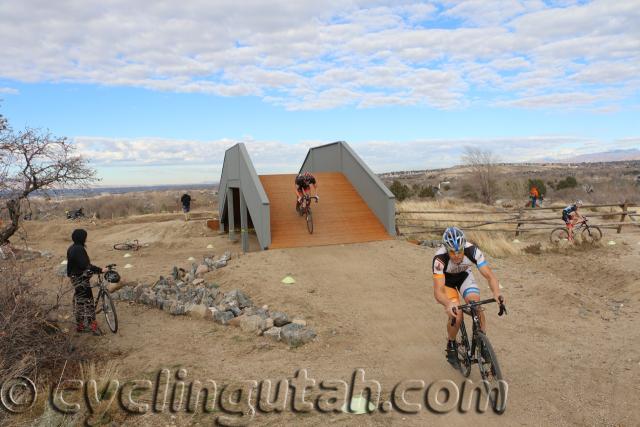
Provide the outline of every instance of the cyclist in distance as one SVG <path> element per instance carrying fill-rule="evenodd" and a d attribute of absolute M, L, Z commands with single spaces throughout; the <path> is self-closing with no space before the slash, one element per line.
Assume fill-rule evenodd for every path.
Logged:
<path fill-rule="evenodd" d="M 460 294 L 466 303 L 480 300 L 480 292 L 472 272 L 474 264 L 487 281 L 496 301 L 504 302 L 504 298 L 500 295 L 499 283 L 497 278 L 489 266 L 481 250 L 475 245 L 466 241 L 463 231 L 456 227 L 448 227 L 445 231 L 442 238 L 442 246 L 436 251 L 432 264 L 433 273 L 434 295 L 436 301 L 443 305 L 447 314 L 447 330 L 448 340 L 446 348 L 446 358 L 455 368 L 459 364 L 457 354 L 457 348 L 455 339 L 463 317 L 462 310 L 453 310 L 460 304 Z M 486 326 L 484 314 L 481 310 L 480 317 L 481 330 L 485 331 Z M 451 325 L 451 318 L 456 318 L 455 324 Z"/>
<path fill-rule="evenodd" d="M 562 212 L 562 218 L 566 225 L 568 230 L 569 236 L 569 240 L 572 241 L 573 239 L 573 229 L 575 225 L 578 221 L 584 220 L 584 217 L 577 211 L 583 204 L 582 200 L 577 200 L 575 203 L 564 208 Z"/>
<path fill-rule="evenodd" d="M 314 176 L 308 172 L 304 172 L 297 175 L 295 179 L 295 182 L 297 198 L 296 209 L 299 209 L 304 194 L 310 194 L 310 187 L 313 186 L 314 192 L 314 197 L 316 197 L 319 202 L 319 198 L 317 192 L 317 184 L 316 180 Z"/>

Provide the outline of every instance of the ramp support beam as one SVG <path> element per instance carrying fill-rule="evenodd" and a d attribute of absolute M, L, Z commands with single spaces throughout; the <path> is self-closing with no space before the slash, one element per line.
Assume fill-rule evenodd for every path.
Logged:
<path fill-rule="evenodd" d="M 228 206 L 227 213 L 228 223 L 229 241 L 236 241 L 235 232 L 235 226 L 234 209 L 235 203 L 234 199 L 233 188 L 229 187 L 227 190 L 227 208 Z"/>
<path fill-rule="evenodd" d="M 241 188 L 239 192 L 240 204 L 241 231 L 241 241 L 243 253 L 249 252 L 248 227 L 248 223 L 247 206 L 243 191 Z"/>

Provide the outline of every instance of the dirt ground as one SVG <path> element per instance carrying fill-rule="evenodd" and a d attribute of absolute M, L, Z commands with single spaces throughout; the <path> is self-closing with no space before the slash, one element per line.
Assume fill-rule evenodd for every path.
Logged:
<path fill-rule="evenodd" d="M 207 274 L 206 280 L 220 284 L 220 290 L 242 289 L 256 302 L 304 319 L 319 335 L 313 342 L 296 349 L 205 320 L 174 316 L 139 305 L 117 302 L 121 330 L 101 337 L 78 336 L 77 340 L 122 354 L 117 362 L 119 378 L 144 379 L 163 368 L 188 370 L 187 380 L 214 380 L 222 385 L 236 381 L 290 378 L 304 367 L 315 380 L 341 379 L 348 381 L 356 368 L 364 369 L 367 378 L 381 382 L 384 396 L 388 396 L 395 384 L 407 379 L 424 380 L 426 384 L 449 378 L 459 385 L 464 378 L 444 361 L 445 314 L 432 295 L 430 267 L 435 249 L 419 247 L 401 240 L 347 245 L 240 253 L 240 246 L 195 220 L 186 223 L 178 217 L 146 215 L 123 220 L 76 223 L 34 221 L 27 223 L 28 243 L 34 249 L 51 251 L 55 256 L 34 261 L 29 268 L 46 278 L 41 285 L 53 291 L 63 279 L 51 274 L 65 257 L 72 229 L 81 225 L 89 231 L 88 250 L 94 264 L 116 263 L 125 280 L 152 283 L 161 274 L 168 275 L 174 265 L 190 267 L 189 257 L 197 258 L 230 250 L 235 254 L 227 267 Z M 489 261 L 504 288 L 509 314 L 499 319 L 496 306 L 488 309 L 489 334 L 509 386 L 508 406 L 504 415 L 452 412 L 442 416 L 424 409 L 413 415 L 396 411 L 359 415 L 340 413 L 256 413 L 251 425 L 495 425 L 638 425 L 640 381 L 640 234 L 606 234 L 604 240 L 617 244 L 552 253 L 520 255 Z M 214 425 L 212 414 L 162 413 L 118 420 L 130 425 Z M 126 259 L 111 246 L 128 238 L 150 244 Z M 283 276 L 291 274 L 297 281 L 292 285 L 281 284 Z M 411 391 L 407 400 L 420 402 L 422 394 Z M 484 280 L 480 285 L 485 297 L 490 295 Z M 475 365 L 470 379 L 480 379 Z M 129 269 L 119 268 L 128 263 L 134 266 Z"/>

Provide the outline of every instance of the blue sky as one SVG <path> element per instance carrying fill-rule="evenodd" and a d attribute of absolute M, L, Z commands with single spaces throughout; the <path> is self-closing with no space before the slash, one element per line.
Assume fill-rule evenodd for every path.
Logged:
<path fill-rule="evenodd" d="M 74 140 L 80 153 L 88 157 L 106 185 L 193 183 L 218 180 L 224 150 L 238 141 L 246 143 L 259 173 L 295 172 L 310 146 L 340 140 L 348 141 L 376 172 L 443 167 L 458 163 L 464 146 L 482 146 L 494 151 L 505 161 L 534 161 L 617 149 L 640 148 L 640 1 L 486 1 L 476 0 L 421 2 L 409 1 L 244 1 L 135 2 L 9 1 L 0 0 L 0 49 L 7 60 L 0 62 L 0 110 L 14 128 L 41 127 Z"/>

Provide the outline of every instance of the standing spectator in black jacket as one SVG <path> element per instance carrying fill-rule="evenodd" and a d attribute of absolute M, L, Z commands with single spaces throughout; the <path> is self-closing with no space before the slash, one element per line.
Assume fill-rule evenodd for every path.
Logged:
<path fill-rule="evenodd" d="M 183 211 L 185 215 L 185 221 L 188 221 L 190 218 L 190 206 L 192 199 L 190 195 L 186 193 L 182 195 L 180 200 L 182 205 Z"/>
<path fill-rule="evenodd" d="M 91 264 L 89 257 L 86 251 L 85 245 L 87 237 L 87 232 L 83 229 L 75 229 L 72 234 L 73 244 L 68 248 L 67 255 L 67 275 L 71 280 L 72 285 L 74 286 L 74 312 L 76 320 L 76 328 L 77 332 L 84 332 L 88 328 L 96 335 L 100 334 L 95 318 L 95 305 L 92 291 L 89 281 L 89 275 L 84 272 L 98 273 L 101 272 L 106 272 L 107 268 L 101 268 Z"/>

